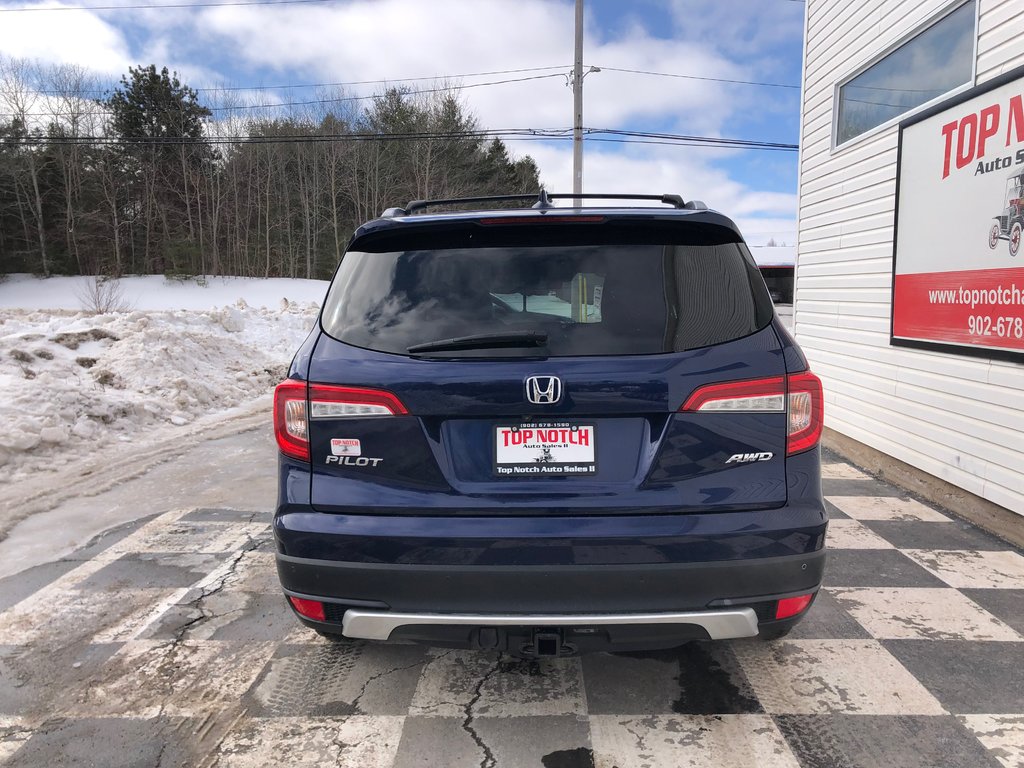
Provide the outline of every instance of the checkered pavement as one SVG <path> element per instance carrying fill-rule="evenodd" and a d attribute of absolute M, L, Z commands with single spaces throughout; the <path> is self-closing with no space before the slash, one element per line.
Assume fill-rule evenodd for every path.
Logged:
<path fill-rule="evenodd" d="M 0 766 L 209 766 L 536 766 L 555 768 L 667 766 L 896 767 L 1024 768 L 1024 557 L 1010 545 L 833 459 L 826 466 L 824 486 L 831 516 L 826 587 L 803 623 L 781 642 L 694 643 L 669 651 L 521 662 L 487 653 L 386 645 L 330 643 L 296 624 L 283 604 L 276 578 L 267 515 L 226 510 L 186 510 L 170 513 L 98 539 L 73 557 L 0 582 Z"/>

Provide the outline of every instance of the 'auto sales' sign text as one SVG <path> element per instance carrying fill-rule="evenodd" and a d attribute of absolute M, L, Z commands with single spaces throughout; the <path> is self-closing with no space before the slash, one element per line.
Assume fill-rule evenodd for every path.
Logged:
<path fill-rule="evenodd" d="M 892 339 L 894 344 L 939 345 L 946 350 L 998 356 L 1024 354 L 1024 202 L 1024 67 L 989 84 L 974 89 L 901 124 L 893 292 Z"/>

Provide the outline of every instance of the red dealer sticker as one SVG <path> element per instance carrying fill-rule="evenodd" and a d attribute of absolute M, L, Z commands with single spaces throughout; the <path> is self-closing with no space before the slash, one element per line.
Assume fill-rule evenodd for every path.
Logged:
<path fill-rule="evenodd" d="M 596 473 L 596 430 L 595 426 L 564 423 L 525 423 L 520 425 L 500 426 L 495 427 L 495 471 L 498 476 L 511 477 L 540 477 L 556 475 L 587 475 Z"/>
<path fill-rule="evenodd" d="M 893 336 L 906 339 L 934 340 L 957 344 L 1024 350 L 1024 267 L 1004 269 L 964 271 L 896 275 L 893 326 Z"/>
<path fill-rule="evenodd" d="M 332 455 L 337 456 L 353 456 L 357 457 L 361 456 L 361 444 L 359 439 L 349 438 L 331 438 L 331 447 Z"/>

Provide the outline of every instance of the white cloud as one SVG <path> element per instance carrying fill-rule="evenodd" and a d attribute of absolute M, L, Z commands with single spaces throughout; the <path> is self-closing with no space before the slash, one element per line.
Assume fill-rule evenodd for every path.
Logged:
<path fill-rule="evenodd" d="M 129 54 L 129 47 L 122 32 L 104 19 L 93 13 L 78 11 L 5 13 L 0 24 L 0 52 L 15 58 L 83 66 L 101 75 L 114 75 L 124 72 L 129 64 L 133 63 Z M 49 7 L 62 7 L 61 3 L 50 2 L 39 5 Z"/>
<path fill-rule="evenodd" d="M 591 145 L 584 148 L 584 192 L 598 192 L 659 194 L 676 193 L 687 199 L 698 199 L 736 221 L 749 243 L 763 244 L 773 237 L 778 241 L 795 242 L 795 223 L 796 195 L 759 192 L 730 179 L 725 172 L 709 164 L 705 149 L 660 146 L 631 149 L 621 152 L 596 149 Z M 527 148 L 541 168 L 541 182 L 552 192 L 572 192 L 572 159 L 571 144 L 560 145 L 532 145 Z"/>
<path fill-rule="evenodd" d="M 670 0 L 676 36 L 684 40 L 701 40 L 729 56 L 761 69 L 772 69 L 772 54 L 782 45 L 798 42 L 802 38 L 805 4 L 801 2 L 750 2 L 743 0 Z"/>
<path fill-rule="evenodd" d="M 229 51 L 250 67 L 305 72 L 310 78 L 349 82 L 399 76 L 442 76 L 461 73 L 562 65 L 566 74 L 571 68 L 573 37 L 572 4 L 547 0 L 519 0 L 512 14 L 506 0 L 474 0 L 472 13 L 467 13 L 465 0 L 435 0 L 429 3 L 410 3 L 403 0 L 358 0 L 341 6 L 233 7 L 204 10 L 197 28 L 207 43 Z M 590 74 L 585 82 L 587 124 L 616 125 L 630 119 L 686 115 L 697 130 L 715 130 L 738 105 L 721 97 L 721 88 L 702 80 L 662 79 L 608 71 Z M 593 64 L 632 69 L 658 69 L 704 76 L 737 78 L 745 71 L 703 43 L 659 39 L 636 27 L 610 34 L 590 27 L 587 34 L 585 60 Z M 572 121 L 572 95 L 563 77 L 466 90 L 474 110 L 485 124 L 496 127 L 528 126 L 569 126 Z M 463 79 L 463 85 L 515 77 L 510 75 Z"/>

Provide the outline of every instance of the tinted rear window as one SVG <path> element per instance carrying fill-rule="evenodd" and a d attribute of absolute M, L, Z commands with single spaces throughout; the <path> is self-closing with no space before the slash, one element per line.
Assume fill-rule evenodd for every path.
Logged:
<path fill-rule="evenodd" d="M 468 335 L 542 332 L 548 335 L 543 348 L 446 352 L 444 356 L 479 356 L 498 357 L 522 354 L 557 356 L 653 354 L 700 348 L 740 338 L 765 327 L 772 317 L 771 303 L 761 278 L 744 244 L 732 242 L 663 243 L 496 244 L 493 236 L 479 247 L 437 247 L 436 241 L 421 250 L 408 247 L 418 239 L 405 237 L 404 247 L 374 252 L 351 250 L 343 257 L 321 315 L 324 331 L 345 343 L 388 353 L 407 354 L 410 346 Z"/>

